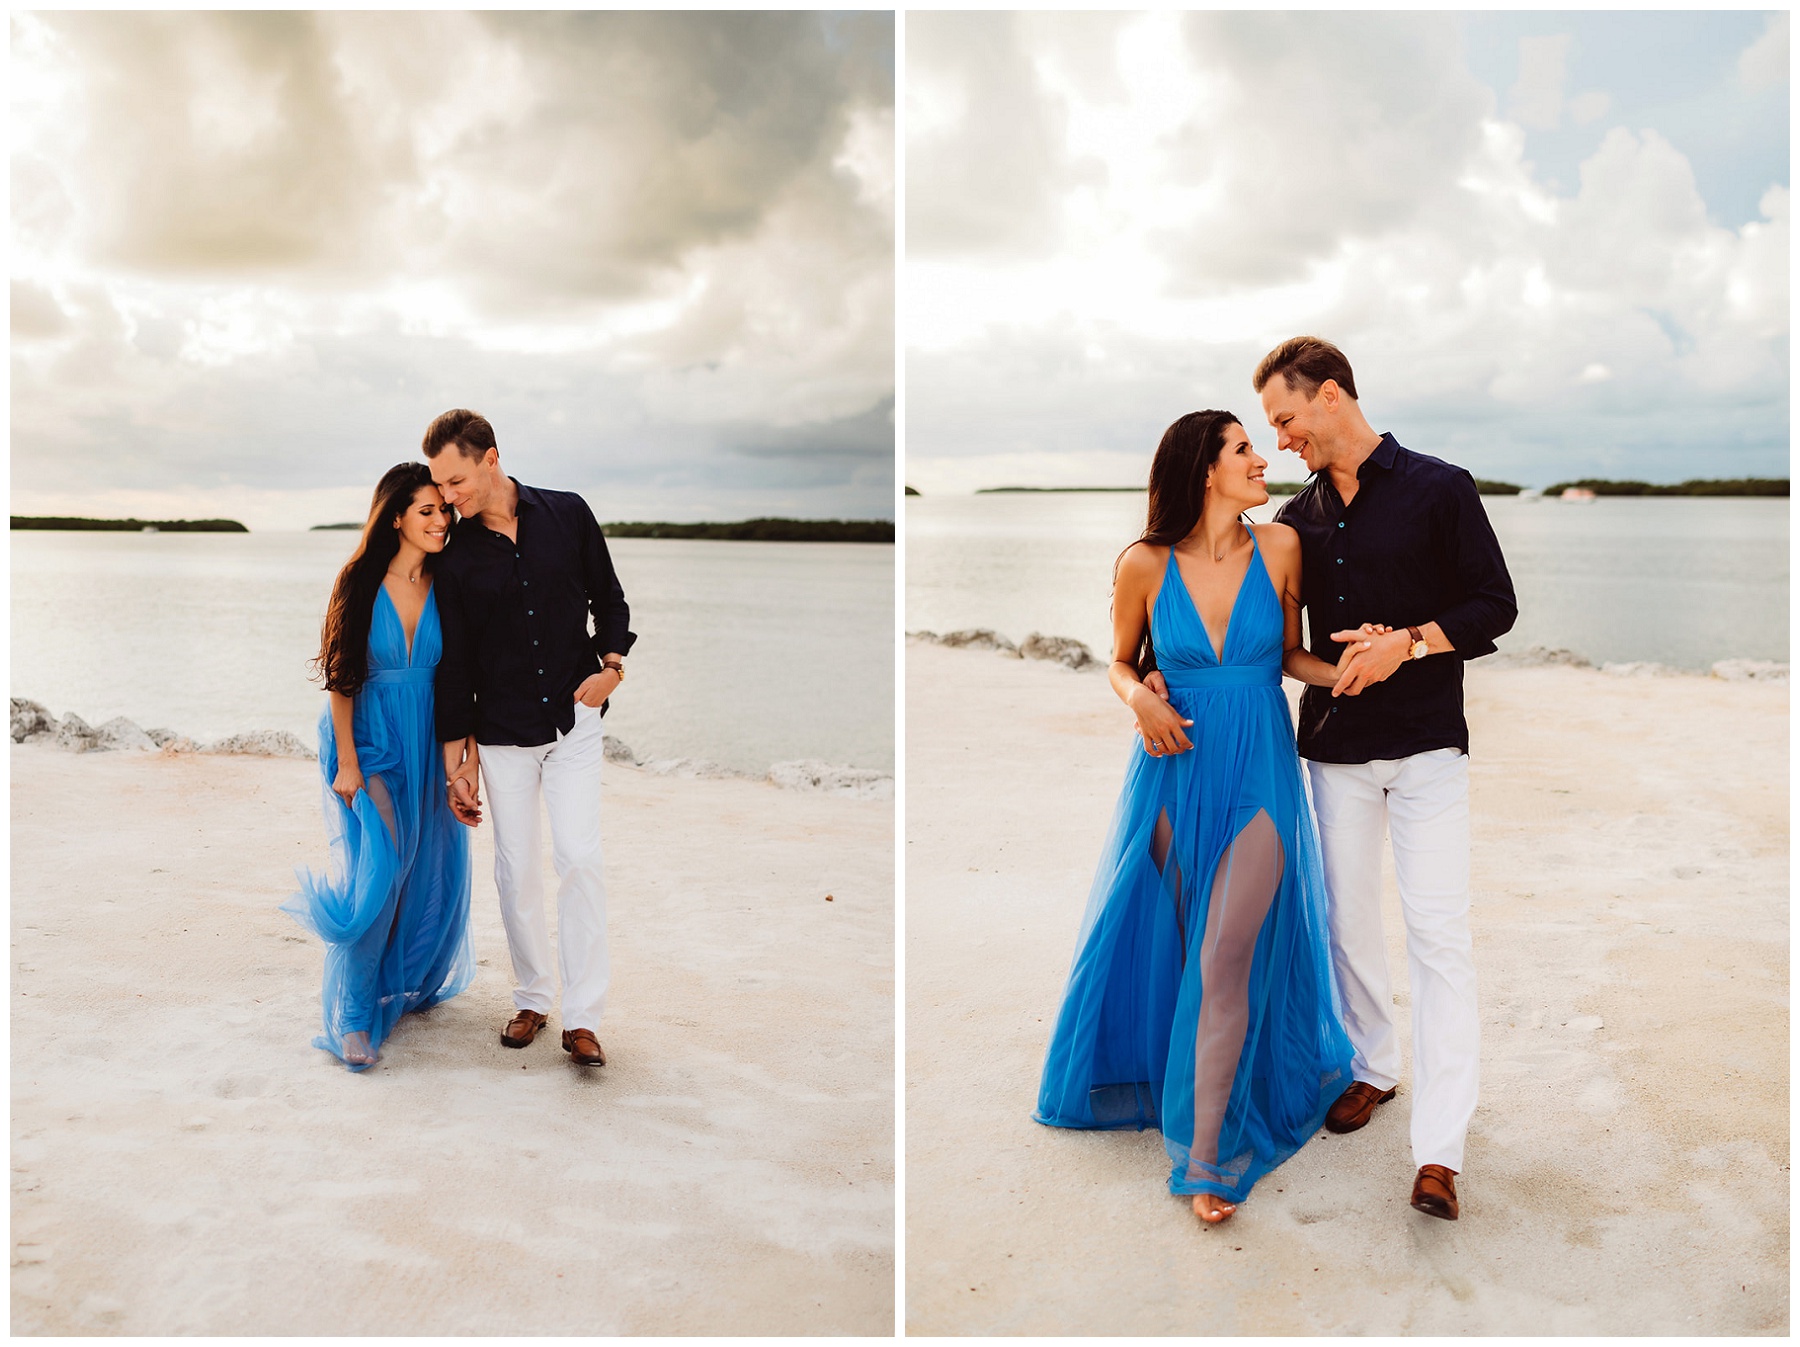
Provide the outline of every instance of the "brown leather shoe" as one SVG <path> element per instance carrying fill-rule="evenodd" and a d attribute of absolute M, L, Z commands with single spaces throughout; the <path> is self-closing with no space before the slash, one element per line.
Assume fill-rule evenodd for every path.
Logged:
<path fill-rule="evenodd" d="M 1429 1164 L 1419 1168 L 1411 1196 L 1411 1207 L 1428 1215 L 1452 1221 L 1459 1219 L 1459 1206 L 1454 1184 L 1455 1172 L 1441 1165 Z"/>
<path fill-rule="evenodd" d="M 1334 1133 L 1348 1133 L 1359 1129 L 1368 1123 L 1376 1106 L 1394 1098 L 1397 1090 L 1391 1087 L 1384 1092 L 1369 1083 L 1359 1081 L 1352 1084 L 1329 1108 L 1325 1121 L 1326 1129 Z"/>
<path fill-rule="evenodd" d="M 505 1047 L 519 1049 L 528 1046 L 547 1022 L 547 1015 L 527 1009 L 519 1009 L 502 1032 L 500 1040 Z"/>
<path fill-rule="evenodd" d="M 605 1065 L 606 1057 L 593 1031 L 585 1028 L 562 1031 L 561 1040 L 563 1049 L 571 1054 L 572 1059 L 576 1064 L 598 1066 Z"/>

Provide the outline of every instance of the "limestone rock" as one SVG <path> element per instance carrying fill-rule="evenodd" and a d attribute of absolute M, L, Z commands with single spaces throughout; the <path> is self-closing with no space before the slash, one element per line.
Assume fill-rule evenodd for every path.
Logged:
<path fill-rule="evenodd" d="M 959 630 L 936 638 L 938 643 L 948 647 L 998 651 L 1004 653 L 1017 651 L 1018 647 L 1012 641 L 989 628 Z"/>
<path fill-rule="evenodd" d="M 25 742 L 40 736 L 54 735 L 57 729 L 56 719 L 41 703 L 16 697 L 11 699 L 11 736 L 13 742 Z"/>
<path fill-rule="evenodd" d="M 98 732 L 72 712 L 65 715 L 56 727 L 54 740 L 57 746 L 71 751 L 82 752 L 92 750 L 98 746 Z"/>
<path fill-rule="evenodd" d="M 1592 663 L 1584 657 L 1566 649 L 1534 645 L 1522 651 L 1499 652 L 1483 658 L 1481 666 L 1490 668 L 1537 667 L 1553 665 L 1561 665 L 1584 668 L 1593 668 Z"/>
<path fill-rule="evenodd" d="M 96 748 L 103 750 L 154 751 L 160 747 L 146 732 L 129 719 L 121 716 L 104 723 L 98 728 Z"/>
<path fill-rule="evenodd" d="M 872 770 L 837 766 L 817 760 L 808 759 L 776 763 L 770 768 L 768 779 L 778 787 L 866 799 L 893 799 L 894 780 L 891 775 Z"/>
<path fill-rule="evenodd" d="M 290 732 L 263 730 L 232 735 L 209 744 L 199 751 L 209 754 L 233 754 L 297 758 L 311 758 L 316 756 L 313 750 Z"/>
<path fill-rule="evenodd" d="M 1104 667 L 1083 642 L 1072 638 L 1048 636 L 1033 631 L 1018 648 L 1023 657 L 1053 661 L 1075 670 Z"/>
<path fill-rule="evenodd" d="M 1743 659 L 1732 659 L 1714 663 L 1711 667 L 1711 676 L 1729 681 L 1772 681 L 1785 682 L 1789 680 L 1789 664 L 1780 662 Z"/>
<path fill-rule="evenodd" d="M 638 760 L 634 752 L 621 740 L 608 736 L 604 739 L 604 757 L 606 761 L 620 763 L 627 765 L 636 765 Z"/>

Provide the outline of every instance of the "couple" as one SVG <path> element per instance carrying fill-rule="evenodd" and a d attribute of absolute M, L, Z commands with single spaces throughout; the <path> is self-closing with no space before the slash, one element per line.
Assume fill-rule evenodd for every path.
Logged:
<path fill-rule="evenodd" d="M 562 1046 L 577 1065 L 604 1065 L 597 1032 L 609 978 L 599 823 L 603 715 L 633 641 L 627 606 L 598 524 L 581 496 L 523 486 L 501 471 L 493 427 L 476 412 L 458 409 L 434 419 L 422 442 L 426 462 L 395 465 L 380 479 L 359 544 L 336 579 L 316 666 L 331 696 L 319 730 L 333 875 L 299 871 L 302 891 L 282 907 L 326 942 L 323 1035 L 313 1041 L 357 1072 L 369 1068 L 400 1016 L 448 1000 L 471 981 L 469 828 L 481 821 L 480 785 L 485 781 L 494 826 L 495 876 L 516 982 L 514 1016 L 500 1035 L 506 1047 L 526 1048 L 546 1022 L 556 991 L 542 891 L 540 796 L 549 814 L 558 892 L 558 965 L 562 990 Z"/>
<path fill-rule="evenodd" d="M 1263 468 L 1240 422 L 1226 411 L 1191 412 L 1167 429 L 1151 465 L 1146 532 L 1121 556 L 1115 579 L 1113 688 L 1134 712 L 1140 730 L 1093 888 L 1042 1076 L 1036 1120 L 1069 1128 L 1160 1128 L 1173 1163 L 1169 1184 L 1209 1224 L 1228 1218 L 1258 1178 L 1299 1149 L 1318 1127 L 1353 1132 L 1395 1093 L 1401 1071 L 1380 910 L 1382 835 L 1391 836 L 1412 976 L 1414 1209 L 1454 1221 L 1465 1134 L 1477 1100 L 1479 1032 L 1468 920 L 1469 811 L 1461 662 L 1489 653 L 1517 616 L 1513 588 L 1471 475 L 1374 432 L 1359 408 L 1351 365 L 1332 343 L 1299 336 L 1269 352 L 1252 379 L 1280 447 L 1300 453 L 1313 477 L 1266 526 L 1241 522 L 1242 511 L 1266 503 Z M 1307 759 L 1318 826 L 1309 812 L 1281 675 L 1304 682 L 1297 753 Z M 1301 643 L 1301 608 L 1306 609 L 1312 649 Z"/>

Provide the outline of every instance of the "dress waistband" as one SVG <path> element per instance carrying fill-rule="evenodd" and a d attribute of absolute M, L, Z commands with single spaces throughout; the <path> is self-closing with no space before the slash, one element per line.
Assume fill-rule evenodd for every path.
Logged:
<path fill-rule="evenodd" d="M 1205 668 L 1178 668 L 1161 670 L 1170 690 L 1208 690 L 1230 688 L 1280 687 L 1281 672 L 1278 666 L 1226 666 Z"/>
<path fill-rule="evenodd" d="M 366 681 L 371 684 L 431 684 L 435 676 L 435 667 L 416 667 L 414 668 L 394 668 L 372 669 L 368 671 Z"/>

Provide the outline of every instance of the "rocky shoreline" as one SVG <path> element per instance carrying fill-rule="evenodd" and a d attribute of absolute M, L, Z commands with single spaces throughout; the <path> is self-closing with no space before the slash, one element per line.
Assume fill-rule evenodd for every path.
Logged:
<path fill-rule="evenodd" d="M 1567 649 L 1532 646 L 1522 651 L 1500 652 L 1483 658 L 1481 668 L 1517 668 L 1559 665 L 1593 669 L 1615 677 L 1710 677 L 1732 682 L 1751 681 L 1788 682 L 1790 666 L 1784 662 L 1744 659 L 1717 660 L 1705 672 L 1646 661 L 1610 662 L 1598 665 Z M 1007 658 L 1048 660 L 1076 670 L 1104 671 L 1108 666 L 1086 644 L 1073 638 L 1049 636 L 1034 632 L 1017 644 L 991 629 L 979 628 L 940 634 L 926 630 L 908 631 L 907 640 L 958 648 L 991 651 Z"/>
<path fill-rule="evenodd" d="M 123 716 L 94 727 L 72 712 L 57 719 L 43 704 L 19 697 L 11 698 L 11 735 L 13 743 L 47 745 L 73 752 L 135 751 L 140 752 L 226 754 L 313 759 L 317 751 L 290 732 L 265 730 L 236 734 L 202 744 L 167 728 L 145 729 Z M 765 775 L 743 772 L 708 761 L 688 758 L 641 758 L 622 742 L 609 736 L 605 748 L 606 760 L 659 775 L 690 778 L 764 780 L 779 788 L 863 799 L 893 799 L 894 781 L 892 774 L 807 759 L 774 763 Z"/>

